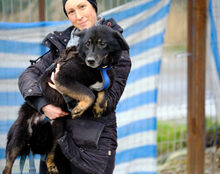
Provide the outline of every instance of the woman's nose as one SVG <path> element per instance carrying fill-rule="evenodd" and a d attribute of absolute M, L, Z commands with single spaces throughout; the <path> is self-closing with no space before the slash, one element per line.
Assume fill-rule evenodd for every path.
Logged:
<path fill-rule="evenodd" d="M 82 16 L 80 12 L 78 11 L 76 11 L 76 17 L 78 20 L 82 18 Z"/>

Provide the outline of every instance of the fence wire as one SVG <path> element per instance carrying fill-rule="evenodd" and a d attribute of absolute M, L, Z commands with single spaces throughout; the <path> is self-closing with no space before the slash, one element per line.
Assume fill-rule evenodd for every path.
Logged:
<path fill-rule="evenodd" d="M 165 43 L 163 51 L 162 63 L 161 68 L 161 73 L 159 78 L 158 91 L 158 99 L 157 114 L 158 124 L 157 128 L 158 132 L 157 142 L 158 154 L 158 173 L 167 174 L 186 173 L 186 157 L 187 125 L 187 0 L 176 0 L 172 1 L 165 38 Z M 173 156 L 179 156 L 178 160 Z M 173 158 L 175 161 L 175 166 L 173 162 Z"/>
<path fill-rule="evenodd" d="M 158 101 L 157 113 L 158 123 L 158 173 L 165 174 L 187 173 L 187 57 L 189 53 L 187 53 L 187 0 L 174 0 L 172 4 L 168 22 L 167 33 L 166 31 L 164 51 L 162 61 L 161 74 L 159 78 Z M 206 122 L 205 127 L 206 131 L 205 148 L 205 174 L 215 174 L 220 173 L 219 165 L 220 155 L 219 147 L 220 143 L 219 136 L 220 136 L 219 117 L 220 119 L 219 110 L 219 86 L 219 80 L 214 78 L 214 69 L 209 64 L 211 58 L 209 53 L 207 53 L 206 83 L 205 98 L 205 108 Z M 209 21 L 210 9 L 217 12 L 220 6 L 216 1 L 212 1 L 214 5 L 207 10 L 207 21 Z M 215 13 L 216 26 L 219 30 L 220 24 L 219 13 Z M 219 42 L 212 44 L 217 44 L 219 49 Z M 207 51 L 210 49 L 207 45 Z M 207 31 L 207 39 L 209 34 Z M 210 4 L 210 1 L 206 2 Z"/>
<path fill-rule="evenodd" d="M 7 22 L 35 22 L 39 20 L 38 7 L 38 0 L 1 0 L 0 7 L 0 21 Z M 45 0 L 45 17 L 46 21 L 56 21 L 65 20 L 67 19 L 62 10 L 62 8 L 56 8 L 62 6 L 62 1 L 60 0 Z M 97 0 L 99 12 L 100 13 L 107 10 L 118 6 L 131 1 L 132 0 Z"/>

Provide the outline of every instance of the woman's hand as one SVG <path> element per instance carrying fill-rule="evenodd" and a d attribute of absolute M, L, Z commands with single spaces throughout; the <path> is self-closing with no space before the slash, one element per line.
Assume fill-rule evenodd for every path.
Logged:
<path fill-rule="evenodd" d="M 62 109 L 51 104 L 49 104 L 45 106 L 42 108 L 43 113 L 44 111 L 44 115 L 46 115 L 49 119 L 53 120 L 57 118 L 65 116 L 71 114 L 67 112 L 64 112 Z"/>
<path fill-rule="evenodd" d="M 60 64 L 57 64 L 57 66 L 55 70 L 55 72 L 52 72 L 51 77 L 52 84 L 51 82 L 48 82 L 48 85 L 52 88 L 56 90 L 60 93 L 62 94 L 62 92 L 57 88 L 56 84 L 55 77 L 60 70 Z"/>
<path fill-rule="evenodd" d="M 52 120 L 57 118 L 65 116 L 70 114 L 70 113 L 62 111 L 62 109 L 51 104 L 49 104 L 45 106 L 42 109 L 42 110 L 47 117 Z M 62 92 L 57 88 L 56 84 L 55 77 L 60 70 L 60 64 L 57 64 L 57 66 L 55 70 L 55 72 L 52 72 L 51 77 L 52 84 L 51 82 L 48 82 L 48 85 L 52 88 L 56 90 L 60 93 L 62 94 Z"/>

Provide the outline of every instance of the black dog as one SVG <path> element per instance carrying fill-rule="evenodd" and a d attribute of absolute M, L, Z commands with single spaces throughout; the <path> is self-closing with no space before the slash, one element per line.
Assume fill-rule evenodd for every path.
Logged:
<path fill-rule="evenodd" d="M 95 117 L 101 117 L 107 106 L 106 90 L 102 90 L 103 80 L 102 74 L 100 69 L 113 66 L 117 63 L 121 55 L 122 50 L 127 50 L 128 46 L 126 42 L 119 33 L 106 26 L 95 26 L 87 30 L 82 31 L 76 34 L 79 38 L 79 46 L 66 49 L 63 55 L 55 61 L 54 65 L 45 72 L 41 78 L 40 83 L 44 95 L 48 102 L 60 107 L 65 111 L 70 111 L 73 118 L 80 117 L 84 112 L 90 108 L 93 112 Z M 17 119 L 10 129 L 8 134 L 8 138 L 6 150 L 6 165 L 3 174 L 10 174 L 12 169 L 13 164 L 17 156 L 30 154 L 30 148 L 34 154 L 47 154 L 46 162 L 49 174 L 55 174 L 59 173 L 55 164 L 54 163 L 54 152 L 57 144 L 56 142 L 56 138 L 61 136 L 63 130 L 62 123 L 64 118 L 58 119 L 52 122 L 44 121 L 44 115 L 38 112 L 25 102 L 19 110 L 19 115 Z M 60 64 L 60 70 L 55 77 L 55 81 L 61 94 L 48 86 L 51 74 L 54 70 L 57 64 Z M 72 107 L 66 104 L 63 96 L 68 96 L 76 101 Z M 113 79 L 113 69 L 108 70 L 108 75 L 111 80 Z"/>

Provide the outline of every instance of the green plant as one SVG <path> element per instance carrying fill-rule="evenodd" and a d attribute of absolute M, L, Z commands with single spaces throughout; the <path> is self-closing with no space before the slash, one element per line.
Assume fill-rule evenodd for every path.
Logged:
<path fill-rule="evenodd" d="M 161 155 L 167 153 L 186 147 L 186 125 L 180 124 L 176 124 L 172 122 L 166 122 L 158 121 L 157 126 L 158 127 L 157 132 L 158 153 L 158 155 Z"/>
<path fill-rule="evenodd" d="M 187 125 L 170 121 L 158 121 L 157 124 L 157 148 L 158 156 L 172 152 L 186 147 L 187 139 Z M 210 117 L 206 116 L 206 131 L 205 135 L 206 139 L 206 147 L 210 147 L 214 145 L 219 145 L 220 147 L 220 123 L 216 120 L 211 119 Z"/>

